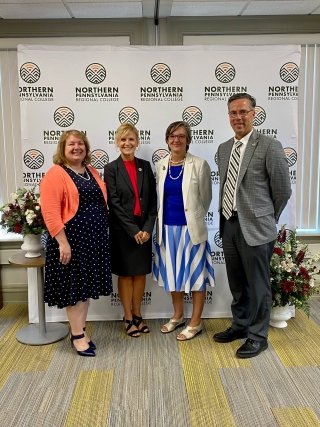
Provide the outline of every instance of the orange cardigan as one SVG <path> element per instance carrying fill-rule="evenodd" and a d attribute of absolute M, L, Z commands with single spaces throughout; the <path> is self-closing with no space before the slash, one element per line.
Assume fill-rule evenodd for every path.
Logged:
<path fill-rule="evenodd" d="M 64 227 L 67 222 L 75 216 L 79 206 L 79 194 L 76 186 L 66 171 L 60 165 L 53 165 L 47 172 L 40 183 L 40 195 L 41 209 L 47 229 L 52 237 L 59 233 Z M 91 166 L 87 165 L 93 176 L 102 190 L 105 202 L 107 202 L 107 197 L 106 186 L 104 182 L 100 177 L 98 171 Z"/>

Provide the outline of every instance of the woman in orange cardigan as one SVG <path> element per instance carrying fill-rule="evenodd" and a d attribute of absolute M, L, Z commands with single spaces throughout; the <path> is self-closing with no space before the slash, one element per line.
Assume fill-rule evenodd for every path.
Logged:
<path fill-rule="evenodd" d="M 48 171 L 40 184 L 41 209 L 49 234 L 46 252 L 45 279 L 45 287 L 44 298 L 49 306 L 65 307 L 70 325 L 70 337 L 71 343 L 80 356 L 95 356 L 96 346 L 85 333 L 85 326 L 90 298 L 97 299 L 103 295 L 109 295 L 112 291 L 112 281 L 109 250 L 109 242 L 106 201 L 107 197 L 105 185 L 96 170 L 88 164 L 90 160 L 90 148 L 88 140 L 85 134 L 77 130 L 68 130 L 61 135 L 53 161 L 54 165 Z"/>

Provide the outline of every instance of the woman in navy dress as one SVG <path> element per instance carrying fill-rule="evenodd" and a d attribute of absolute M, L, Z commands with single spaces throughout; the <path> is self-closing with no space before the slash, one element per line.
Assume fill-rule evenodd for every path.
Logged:
<path fill-rule="evenodd" d="M 105 186 L 97 171 L 88 164 L 90 160 L 90 150 L 89 143 L 85 134 L 76 130 L 70 130 L 63 133 L 60 139 L 54 159 L 55 165 L 48 170 L 40 185 L 41 208 L 49 234 L 46 251 L 45 278 L 44 300 L 50 306 L 65 307 L 70 326 L 70 340 L 80 356 L 95 356 L 95 345 L 85 333 L 85 326 L 89 305 L 89 298 L 96 299 L 103 295 L 109 295 L 112 291 L 112 281 L 109 248 L 109 239 L 106 201 L 107 197 Z"/>

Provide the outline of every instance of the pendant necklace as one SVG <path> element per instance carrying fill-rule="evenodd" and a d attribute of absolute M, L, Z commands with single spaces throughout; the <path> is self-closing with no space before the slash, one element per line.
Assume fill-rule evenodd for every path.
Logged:
<path fill-rule="evenodd" d="M 86 168 L 84 168 L 84 173 L 82 174 L 76 171 L 71 167 L 68 165 L 66 166 L 70 169 L 76 174 L 83 179 L 88 181 L 89 180 L 91 179 L 89 174 Z"/>
<path fill-rule="evenodd" d="M 184 169 L 185 159 L 185 158 L 182 160 L 178 162 L 175 162 L 171 160 L 171 156 L 170 155 L 168 171 L 170 179 L 175 180 L 179 179 L 182 174 Z M 180 172 L 179 173 L 176 177 L 173 177 L 171 173 L 171 163 L 177 165 L 182 163 Z"/>

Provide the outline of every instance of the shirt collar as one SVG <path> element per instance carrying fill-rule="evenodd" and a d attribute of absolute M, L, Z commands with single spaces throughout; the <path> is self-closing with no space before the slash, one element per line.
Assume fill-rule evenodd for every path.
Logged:
<path fill-rule="evenodd" d="M 243 137 L 242 136 L 241 141 L 244 147 L 245 146 L 246 146 L 251 135 L 253 131 L 253 128 L 250 132 Z M 234 138 L 234 142 L 238 141 L 238 140 L 235 136 Z"/>

